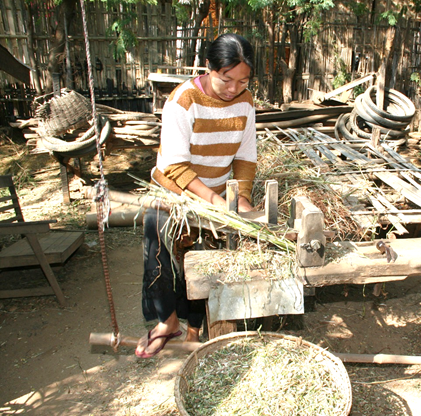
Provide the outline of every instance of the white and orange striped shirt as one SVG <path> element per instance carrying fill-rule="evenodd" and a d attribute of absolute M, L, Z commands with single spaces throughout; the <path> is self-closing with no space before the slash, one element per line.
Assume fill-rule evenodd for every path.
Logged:
<path fill-rule="evenodd" d="M 239 180 L 239 194 L 245 197 L 249 200 L 256 168 L 257 153 L 256 146 L 255 111 L 250 91 L 246 90 L 232 101 L 226 102 L 211 97 L 201 92 L 192 79 L 180 85 L 172 92 L 164 106 L 162 117 L 161 143 L 157 158 L 157 165 L 152 174 L 153 179 L 163 186 L 178 193 L 185 189 L 190 182 L 197 177 L 207 186 L 222 196 L 226 186 L 226 181 L 232 177 Z"/>

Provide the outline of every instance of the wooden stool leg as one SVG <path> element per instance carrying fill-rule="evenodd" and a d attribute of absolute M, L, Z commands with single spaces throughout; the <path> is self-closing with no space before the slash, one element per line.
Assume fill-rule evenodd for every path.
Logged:
<path fill-rule="evenodd" d="M 26 234 L 26 237 L 34 252 L 46 277 L 50 284 L 57 298 L 60 305 L 65 307 L 65 299 L 60 287 L 44 253 L 42 250 L 41 246 L 37 237 L 35 234 Z"/>
<path fill-rule="evenodd" d="M 68 179 L 67 165 L 63 163 L 60 162 L 60 174 L 62 185 L 63 199 L 63 203 L 67 205 L 71 204 L 70 203 L 69 180 Z"/>
<path fill-rule="evenodd" d="M 235 321 L 217 321 L 212 323 L 211 324 L 209 320 L 208 301 L 206 301 L 206 315 L 208 330 L 208 334 L 209 340 L 217 337 L 223 335 L 233 332 L 237 332 L 237 325 Z"/>

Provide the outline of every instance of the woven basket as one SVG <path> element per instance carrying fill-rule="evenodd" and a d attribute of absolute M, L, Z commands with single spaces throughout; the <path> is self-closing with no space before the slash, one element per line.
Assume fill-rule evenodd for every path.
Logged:
<path fill-rule="evenodd" d="M 314 352 L 318 359 L 317 361 L 318 365 L 322 364 L 331 375 L 335 384 L 345 396 L 346 402 L 342 413 L 338 413 L 338 416 L 345 416 L 349 415 L 352 405 L 352 394 L 351 385 L 348 374 L 341 360 L 319 346 L 293 336 L 289 336 L 271 332 L 266 332 L 258 333 L 254 331 L 239 332 L 221 336 L 207 342 L 190 354 L 179 371 L 175 383 L 175 400 L 179 411 L 182 416 L 191 416 L 185 409 L 184 397 L 188 387 L 186 377 L 190 376 L 194 372 L 198 362 L 201 358 L 222 348 L 231 342 L 247 337 L 260 338 L 260 335 L 269 340 L 283 340 L 282 345 L 286 347 L 290 346 L 296 348 L 299 343 L 300 348 L 305 348 Z"/>
<path fill-rule="evenodd" d="M 43 136 L 48 137 L 52 137 L 64 134 L 71 129 L 75 129 L 84 125 L 88 120 L 92 118 L 90 101 L 75 91 L 71 90 L 62 90 L 62 95 L 58 96 L 54 96 L 49 100 L 45 102 L 36 109 L 36 116 L 39 120 L 39 133 Z"/>

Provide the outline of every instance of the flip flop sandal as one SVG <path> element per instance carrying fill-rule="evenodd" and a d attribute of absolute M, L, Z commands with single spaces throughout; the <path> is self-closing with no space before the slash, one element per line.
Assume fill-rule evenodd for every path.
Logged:
<path fill-rule="evenodd" d="M 182 331 L 178 331 L 174 333 L 172 333 L 168 335 L 164 335 L 158 336 L 151 338 L 151 329 L 148 333 L 148 341 L 147 346 L 146 348 L 150 346 L 152 342 L 153 342 L 158 339 L 163 338 L 165 339 L 163 344 L 154 351 L 149 353 L 145 352 L 145 350 L 140 353 L 139 354 L 136 350 L 135 355 L 140 358 L 150 358 L 154 356 L 160 352 L 165 346 L 168 341 L 181 335 L 182 335 Z"/>

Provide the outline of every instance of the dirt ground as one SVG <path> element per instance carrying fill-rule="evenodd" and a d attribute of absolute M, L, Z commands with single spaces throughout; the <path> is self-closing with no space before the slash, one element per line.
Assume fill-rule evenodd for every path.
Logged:
<path fill-rule="evenodd" d="M 89 339 L 90 332 L 112 332 L 111 321 L 105 287 L 97 230 L 87 230 L 84 220 L 86 212 L 90 209 L 90 201 L 83 199 L 81 180 L 73 179 L 70 187 L 72 202 L 70 206 L 62 205 L 58 164 L 47 154 L 25 158 L 22 149 L 7 142 L 1 146 L 1 174 L 12 172 L 22 185 L 19 192 L 25 219 L 57 218 L 54 228 L 86 230 L 84 245 L 62 266 L 54 269 L 66 298 L 67 306 L 61 309 L 54 297 L 38 297 L 0 300 L 0 364 L 2 371 L 0 382 L 0 413 L 4 415 L 17 414 L 46 415 L 179 415 L 174 398 L 175 375 L 189 354 L 166 349 L 154 359 L 144 360 L 135 357 L 132 349 L 121 347 L 116 353 L 109 347 L 90 346 Z M 301 337 L 334 352 L 372 354 L 376 353 L 421 356 L 421 275 L 386 284 L 380 297 L 372 296 L 373 286 L 333 286 L 317 289 L 315 297 L 306 300 L 306 313 L 301 316 L 278 317 L 274 330 Z M 352 384 L 353 401 L 352 416 L 421 415 L 421 365 L 345 364 Z M 122 335 L 141 337 L 154 323 L 145 323 L 141 312 L 142 246 L 142 227 L 109 228 L 105 234 L 108 263 L 118 324 Z M 125 172 L 146 168 L 153 160 L 153 153 L 140 154 L 126 151 L 106 158 L 107 178 L 114 189 L 127 190 L 132 185 Z M 12 279 L 20 284 L 45 278 L 39 269 L 0 271 L 0 286 L 9 285 Z M 97 174 L 96 163 L 89 163 L 88 174 Z"/>

